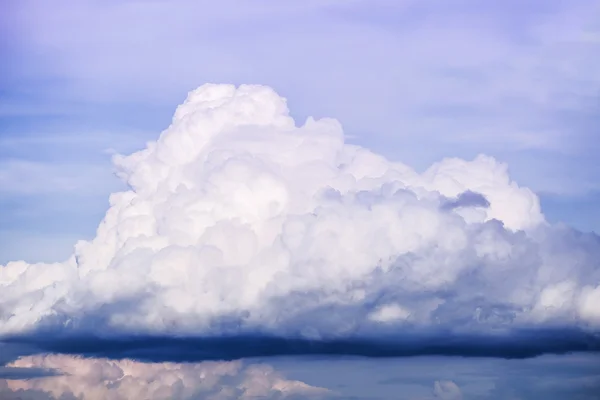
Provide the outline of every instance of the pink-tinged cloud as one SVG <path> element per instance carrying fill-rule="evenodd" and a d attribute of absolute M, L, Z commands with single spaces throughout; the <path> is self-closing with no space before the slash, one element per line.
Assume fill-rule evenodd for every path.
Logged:
<path fill-rule="evenodd" d="M 12 399 L 34 393 L 49 399 L 66 399 L 74 398 L 86 400 L 172 399 L 176 400 L 189 399 L 223 400 L 232 399 L 283 399 L 295 396 L 311 399 L 317 399 L 332 394 L 327 389 L 310 386 L 300 381 L 288 380 L 267 364 L 246 364 L 238 361 L 226 362 L 209 362 L 180 364 L 168 363 L 143 363 L 130 360 L 116 360 L 84 358 L 64 355 L 42 355 L 21 358 L 9 364 L 8 367 L 19 368 L 38 368 L 51 370 L 57 375 L 23 380 L 0 380 L 0 397 Z"/>

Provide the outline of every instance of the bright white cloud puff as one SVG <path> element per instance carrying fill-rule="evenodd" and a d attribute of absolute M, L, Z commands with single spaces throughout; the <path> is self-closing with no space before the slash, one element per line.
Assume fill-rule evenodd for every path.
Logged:
<path fill-rule="evenodd" d="M 236 330 L 323 337 L 400 332 L 407 327 L 484 333 L 502 329 L 556 326 L 594 329 L 600 326 L 600 243 L 597 237 L 546 224 L 536 194 L 510 180 L 506 166 L 484 155 L 472 160 L 444 159 L 421 174 L 361 147 L 345 144 L 341 126 L 335 119 L 308 120 L 299 128 L 289 115 L 285 100 L 268 87 L 206 84 L 188 94 L 186 101 L 177 108 L 171 125 L 142 151 L 113 159 L 120 177 L 128 183 L 130 190 L 110 196 L 110 207 L 91 242 L 79 241 L 71 258 L 64 263 L 32 264 L 14 261 L 0 268 L 0 334 L 23 334 L 50 326 L 68 330 L 93 329 L 97 333 L 114 332 L 160 334 L 218 334 L 221 320 L 235 321 Z M 91 328 L 84 325 L 92 315 L 102 315 L 101 322 Z"/>

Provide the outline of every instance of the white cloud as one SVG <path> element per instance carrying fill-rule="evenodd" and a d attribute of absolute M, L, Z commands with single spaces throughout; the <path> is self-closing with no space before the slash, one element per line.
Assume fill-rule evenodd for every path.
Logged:
<path fill-rule="evenodd" d="M 107 322 L 94 328 L 116 332 L 177 333 L 220 333 L 213 321 L 226 317 L 237 320 L 241 331 L 256 329 L 278 333 L 310 332 L 320 337 L 351 332 L 372 332 L 406 324 L 485 332 L 494 327 L 517 328 L 533 323 L 542 328 L 546 322 L 566 326 L 597 326 L 600 322 L 594 300 L 600 283 L 597 238 L 547 226 L 534 193 L 510 180 L 505 166 L 483 155 L 470 162 L 451 158 L 435 164 L 422 174 L 359 147 L 346 144 L 338 121 L 311 119 L 298 128 L 288 114 L 286 102 L 268 87 L 208 84 L 190 93 L 185 103 L 177 109 L 172 125 L 144 150 L 114 159 L 120 175 L 131 189 L 111 196 L 109 209 L 93 240 L 79 242 L 69 262 L 52 264 L 9 263 L 0 269 L 0 311 L 0 333 L 21 333 L 49 323 L 78 328 L 102 306 L 136 298 L 135 307 L 118 306 L 102 317 Z M 370 312 L 395 303 L 410 311 L 410 319 L 397 318 L 382 325 Z M 487 200 L 472 207 L 444 208 L 445 203 L 465 192 L 477 192 Z M 340 323 L 331 309 L 353 315 Z"/>

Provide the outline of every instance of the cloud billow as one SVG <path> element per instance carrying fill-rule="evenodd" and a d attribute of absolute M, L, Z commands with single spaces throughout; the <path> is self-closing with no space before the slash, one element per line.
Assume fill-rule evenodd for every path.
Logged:
<path fill-rule="evenodd" d="M 333 119 L 309 120 L 298 127 L 289 115 L 285 100 L 268 87 L 206 84 L 188 94 L 186 101 L 176 109 L 172 124 L 142 151 L 113 158 L 119 175 L 131 189 L 110 196 L 110 206 L 92 241 L 79 241 L 71 258 L 64 263 L 32 264 L 16 261 L 0 267 L 0 335 L 15 337 L 42 331 L 69 334 L 219 337 L 252 334 L 318 340 L 353 338 L 401 338 L 419 334 L 486 337 L 520 331 L 563 329 L 597 332 L 600 322 L 600 241 L 597 236 L 546 224 L 536 194 L 510 180 L 506 166 L 483 154 L 472 161 L 445 159 L 421 173 L 358 146 L 345 144 L 341 125 Z"/>

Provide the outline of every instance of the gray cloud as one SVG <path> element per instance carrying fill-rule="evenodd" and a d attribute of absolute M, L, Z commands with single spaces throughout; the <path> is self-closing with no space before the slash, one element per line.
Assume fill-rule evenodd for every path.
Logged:
<path fill-rule="evenodd" d="M 489 201 L 482 194 L 469 191 L 467 191 L 460 194 L 454 199 L 449 199 L 443 202 L 441 208 L 445 210 L 451 210 L 463 207 L 465 208 L 476 207 L 488 208 L 490 205 Z"/>

